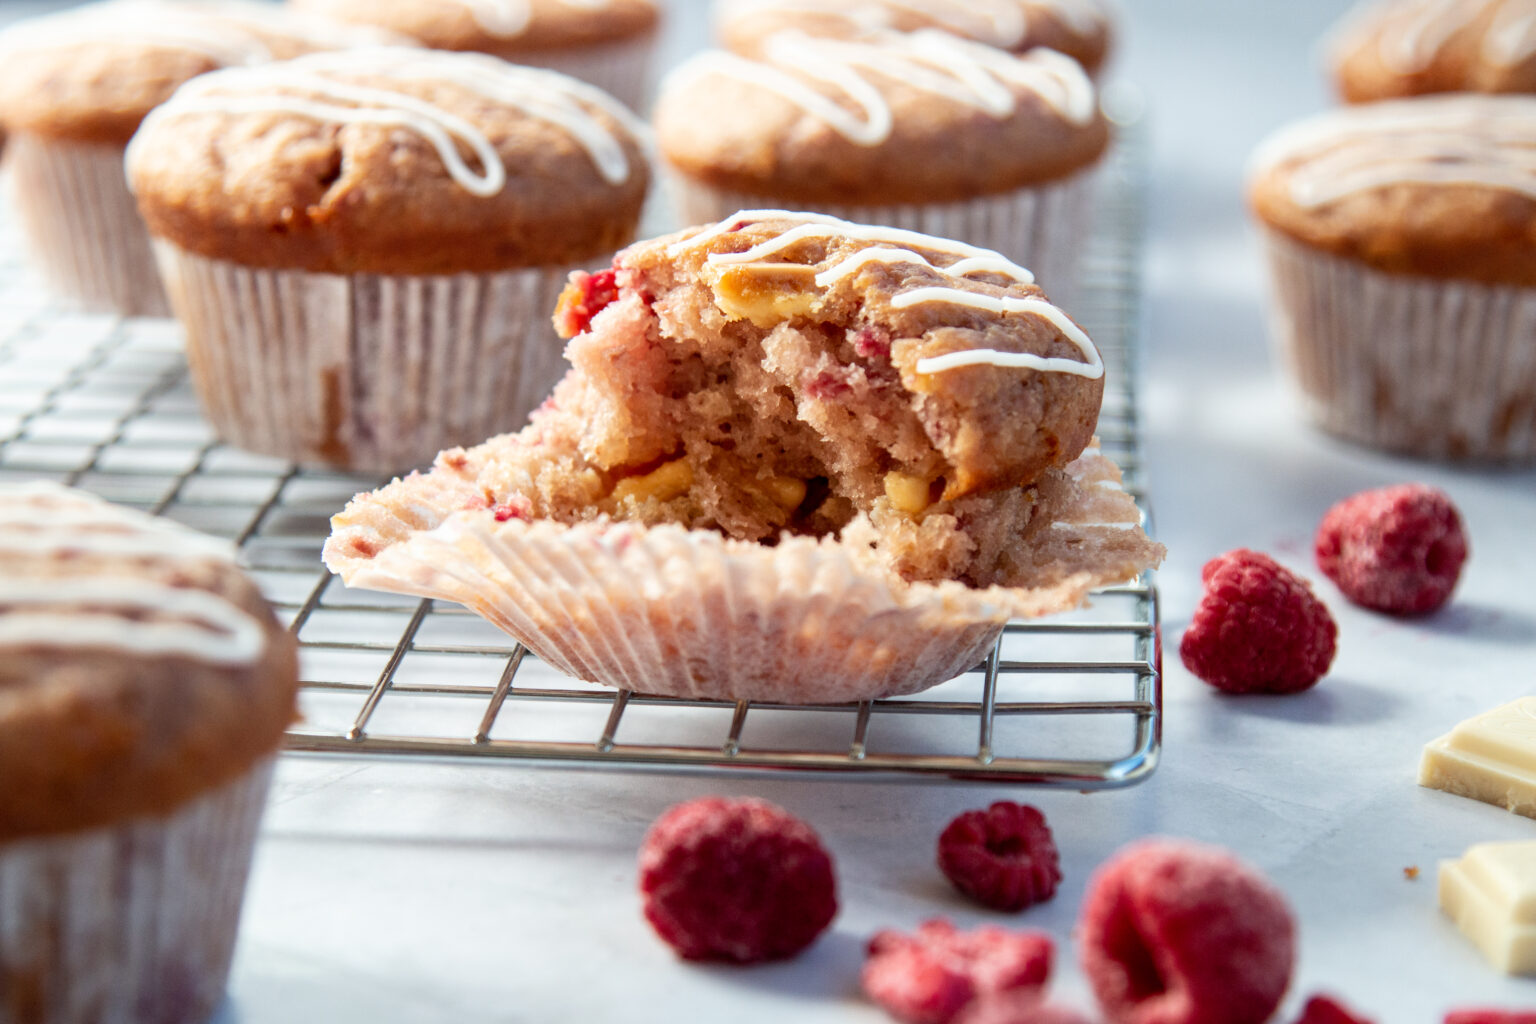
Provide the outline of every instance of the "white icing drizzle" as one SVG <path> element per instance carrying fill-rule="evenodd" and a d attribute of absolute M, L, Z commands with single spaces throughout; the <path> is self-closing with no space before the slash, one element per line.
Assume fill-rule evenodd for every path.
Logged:
<path fill-rule="evenodd" d="M 958 38 L 934 29 L 905 34 L 881 33 L 875 40 L 855 42 L 814 38 L 798 32 L 778 32 L 766 42 L 762 62 L 719 51 L 699 55 L 671 73 L 667 89 L 692 87 L 700 77 L 725 76 L 776 93 L 858 145 L 876 146 L 890 138 L 894 125 L 893 108 L 873 79 L 875 75 L 983 112 L 1000 121 L 1017 111 L 1020 90 L 1035 94 L 1065 122 L 1081 126 L 1092 122 L 1097 110 L 1093 84 L 1076 60 L 1051 50 L 1038 48 L 1020 56 Z M 830 97 L 812 83 L 831 88 L 839 98 Z"/>
<path fill-rule="evenodd" d="M 998 0 L 877 0 L 831 5 L 822 0 L 738 0 L 727 9 L 734 15 L 758 11 L 797 11 L 839 17 L 861 31 L 889 29 L 896 27 L 898 11 L 914 14 L 953 34 L 1005 49 L 1015 48 L 1024 42 L 1028 33 L 1028 7 L 1047 10 L 1075 33 L 1088 34 L 1098 31 L 1106 21 L 1104 11 L 1096 0 Z"/>
<path fill-rule="evenodd" d="M 1345 21 L 1334 49 L 1340 52 L 1366 45 L 1374 38 L 1378 56 L 1389 70 L 1402 75 L 1424 71 L 1451 40 L 1483 20 L 1488 20 L 1479 44 L 1481 58 L 1503 68 L 1519 64 L 1536 55 L 1536 0 L 1387 0 L 1359 6 Z"/>
<path fill-rule="evenodd" d="M 222 66 L 246 66 L 271 61 L 272 54 L 262 34 L 286 36 L 323 49 L 377 44 L 390 36 L 376 29 L 332 23 L 261 4 L 229 0 L 218 2 L 170 2 L 166 0 L 110 0 L 16 23 L 0 33 L 0 53 L 78 45 L 82 43 L 118 42 L 182 50 L 199 54 Z"/>
<path fill-rule="evenodd" d="M 234 113 L 285 113 L 329 123 L 383 125 L 412 131 L 431 143 L 452 179 L 471 194 L 485 198 L 499 193 L 507 183 L 507 167 L 489 137 L 470 121 L 418 97 L 397 90 L 347 81 L 350 76 L 379 77 L 401 81 L 447 81 L 566 131 L 582 147 L 606 182 L 617 185 L 633 172 L 622 141 L 582 104 L 596 106 L 639 137 L 646 131 L 620 103 L 594 87 L 554 72 L 512 65 L 480 54 L 448 53 L 407 48 L 377 47 L 368 49 L 323 53 L 249 70 L 231 69 L 200 76 L 187 83 L 164 105 L 152 112 L 146 124 L 199 112 Z M 458 150 L 461 143 L 472 152 L 480 168 L 472 168 Z"/>
<path fill-rule="evenodd" d="M 669 255 L 676 256 L 740 226 L 770 220 L 788 219 L 802 223 L 738 253 L 711 253 L 706 260 L 710 266 L 756 265 L 804 240 L 816 238 L 849 238 L 877 243 L 816 272 L 815 283 L 823 289 L 874 262 L 928 267 L 958 283 L 973 274 L 1000 275 L 1024 284 L 1033 283 L 1033 275 L 996 252 L 956 241 L 896 228 L 856 224 L 826 215 L 773 210 L 741 211 L 707 229 L 669 246 Z M 1090 338 L 1057 307 L 1043 299 L 990 295 L 954 286 L 924 286 L 897 293 L 890 302 L 897 309 L 932 303 L 970 307 L 1006 315 L 1032 315 L 1047 320 L 1080 350 L 1084 361 L 988 349 L 965 350 L 917 360 L 916 371 L 925 375 L 974 364 L 1029 369 L 1044 373 L 1068 373 L 1095 380 L 1105 373 L 1102 358 Z M 943 266 L 937 265 L 917 249 L 960 258 Z"/>
<path fill-rule="evenodd" d="M 0 574 L 0 648 L 37 647 L 109 649 L 144 655 L 175 655 L 219 665 L 249 665 L 259 659 L 267 643 L 262 623 L 229 601 L 204 589 L 176 587 L 141 577 L 108 575 L 21 577 L 12 569 Z M 115 507 L 97 498 L 48 483 L 0 486 L 0 556 L 33 556 L 46 559 L 77 553 L 144 559 L 169 565 L 209 562 L 233 564 L 233 547 L 169 522 Z"/>
<path fill-rule="evenodd" d="M 1281 131 L 1260 146 L 1253 159 L 1256 173 L 1293 160 L 1288 179 L 1289 196 L 1301 207 L 1315 208 L 1352 194 L 1395 184 L 1447 184 L 1498 188 L 1536 199 L 1536 100 L 1530 97 L 1453 94 L 1349 107 L 1314 117 Z"/>
<path fill-rule="evenodd" d="M 527 29 L 532 17 L 532 0 L 448 0 L 456 5 L 466 9 L 479 26 L 489 34 L 503 38 L 513 38 L 522 34 Z M 565 6 L 585 10 L 602 10 L 610 6 L 613 0 L 560 0 Z"/>

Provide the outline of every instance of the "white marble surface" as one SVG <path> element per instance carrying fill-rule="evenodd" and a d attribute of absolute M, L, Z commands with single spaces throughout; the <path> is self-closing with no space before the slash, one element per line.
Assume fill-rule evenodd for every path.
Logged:
<path fill-rule="evenodd" d="M 1146 258 L 1145 438 L 1152 506 L 1171 556 L 1162 574 L 1167 714 L 1165 761 L 1146 785 L 1096 796 L 992 787 L 617 773 L 561 769 L 284 757 L 260 844 L 224 1024 L 492 1021 L 884 1021 L 856 992 L 862 943 L 871 931 L 945 913 L 966 924 L 1001 920 L 961 903 L 931 866 L 934 836 L 953 813 L 1000 798 L 1031 799 L 1047 813 L 1058 835 L 1066 878 L 1055 900 L 1009 921 L 1050 931 L 1060 944 L 1057 990 L 1067 1002 L 1090 1006 L 1070 937 L 1088 873 L 1123 843 L 1153 833 L 1224 843 L 1266 871 L 1291 897 L 1301 924 L 1300 969 L 1278 1021 L 1290 1021 L 1306 994 L 1330 989 L 1383 1023 L 1436 1022 L 1447 1007 L 1475 1003 L 1536 1007 L 1536 982 L 1497 976 L 1436 910 L 1433 865 L 1478 840 L 1536 837 L 1536 822 L 1414 786 L 1420 744 L 1469 714 L 1536 689 L 1536 473 L 1422 465 L 1344 446 L 1304 427 L 1267 357 L 1260 264 L 1239 196 L 1243 161 L 1267 129 L 1327 102 L 1311 47 L 1340 3 L 1233 4 L 1220 0 L 1127 0 L 1120 77 L 1144 91 L 1153 135 L 1151 228 Z M 1320 585 L 1341 626 L 1340 653 L 1331 676 L 1312 692 L 1292 698 L 1221 699 L 1184 671 L 1175 654 L 1207 557 L 1239 545 L 1264 549 L 1311 576 L 1308 541 L 1319 515 L 1333 500 L 1366 487 L 1416 478 L 1446 488 L 1464 510 L 1474 552 L 1453 606 L 1431 619 L 1403 623 L 1357 610 Z M 707 793 L 755 794 L 777 801 L 815 824 L 839 860 L 842 910 L 829 934 L 795 962 L 746 970 L 681 964 L 650 933 L 638 914 L 633 856 L 647 824 L 673 801 Z M 675 1 L 667 52 L 685 52 L 705 36 L 700 4 Z"/>

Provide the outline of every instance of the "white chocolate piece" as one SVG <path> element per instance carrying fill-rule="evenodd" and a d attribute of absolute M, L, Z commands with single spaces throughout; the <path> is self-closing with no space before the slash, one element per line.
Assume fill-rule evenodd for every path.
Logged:
<path fill-rule="evenodd" d="M 1450 732 L 1426 744 L 1419 771 L 1419 785 L 1504 807 L 1515 813 L 1536 819 L 1536 697 L 1524 697 L 1461 722 Z"/>
<path fill-rule="evenodd" d="M 1480 843 L 1469 848 L 1459 860 L 1442 861 L 1439 868 L 1438 891 L 1441 908 L 1498 969 L 1509 974 L 1536 975 L 1536 840 Z"/>

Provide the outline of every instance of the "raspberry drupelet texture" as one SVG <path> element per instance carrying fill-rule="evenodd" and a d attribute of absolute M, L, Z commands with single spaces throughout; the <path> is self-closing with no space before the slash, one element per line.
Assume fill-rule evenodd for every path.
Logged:
<path fill-rule="evenodd" d="M 1280 1003 L 1289 982 L 1295 956 L 1295 922 L 1283 895 L 1255 870 L 1224 850 L 1191 842 L 1154 839 L 1129 845 L 1101 867 L 1092 880 L 1079 917 L 1078 931 L 1083 967 L 1110 1024 L 1252 1024 L 1268 1020 Z"/>
<path fill-rule="evenodd" d="M 833 861 L 809 825 L 765 800 L 709 797 L 674 806 L 654 823 L 640 848 L 639 863 L 644 915 L 656 932 L 684 958 L 748 963 L 791 957 L 809 945 L 829 924 L 837 910 Z"/>
<path fill-rule="evenodd" d="M 1325 995 L 1314 995 L 1308 1000 L 1295 1024 L 1375 1024 L 1371 1019 L 1361 1016 L 1332 997 Z"/>
<path fill-rule="evenodd" d="M 979 903 L 1001 910 L 1016 911 L 1053 897 L 1061 878 L 1058 852 L 1051 832 L 1041 811 L 1029 805 L 1000 801 L 983 810 L 966 811 L 952 820 L 939 837 L 937 856 L 940 869 L 956 888 Z"/>
<path fill-rule="evenodd" d="M 1315 538 L 1315 555 L 1320 570 L 1333 581 L 1350 601 L 1371 609 L 1399 615 L 1425 614 L 1448 602 L 1470 550 L 1458 510 L 1444 492 L 1426 485 L 1410 483 L 1361 492 L 1334 505 L 1323 517 Z"/>
<path fill-rule="evenodd" d="M 871 938 L 861 980 L 866 994 L 895 1018 L 908 1024 L 947 1024 L 976 999 L 1019 990 L 1038 996 L 1049 979 L 1054 947 L 1049 936 L 1041 932 L 1015 932 L 987 925 L 964 933 L 942 918 L 923 922 L 912 935 L 884 929 Z"/>
<path fill-rule="evenodd" d="M 1185 666 L 1194 674 L 1217 689 L 1232 693 L 1293 693 L 1313 687 L 1326 673 L 1336 652 L 1337 626 L 1325 605 L 1315 596 L 1307 582 L 1265 555 L 1246 549 L 1237 549 L 1207 562 L 1202 571 L 1205 591 L 1181 640 L 1180 653 Z"/>
<path fill-rule="evenodd" d="M 1044 1002 L 1036 992 L 1017 991 L 979 999 L 970 1004 L 955 1020 L 953 1024 L 1093 1024 L 1089 1018 L 1077 1010 L 1054 1003 Z"/>

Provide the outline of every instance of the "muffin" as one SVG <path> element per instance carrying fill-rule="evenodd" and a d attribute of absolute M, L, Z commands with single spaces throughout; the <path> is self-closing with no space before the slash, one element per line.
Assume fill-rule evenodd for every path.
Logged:
<path fill-rule="evenodd" d="M 633 237 L 650 176 L 637 125 L 621 104 L 589 85 L 550 71 L 513 66 L 487 55 L 375 47 L 210 74 L 191 81 L 149 117 L 129 148 L 127 167 L 175 312 L 186 328 L 189 368 L 204 411 L 222 438 L 252 452 L 378 474 L 423 464 L 439 450 L 519 426 L 559 377 L 564 364 L 546 316 L 572 268 L 602 262 Z"/>
<path fill-rule="evenodd" d="M 795 30 L 812 36 L 851 39 L 879 30 L 912 31 L 931 28 L 1018 54 L 1041 46 L 1073 56 L 1092 77 L 1098 75 L 1109 53 L 1112 32 L 1109 11 L 1097 0 L 904 0 L 716 0 L 715 20 L 718 37 L 726 48 L 749 57 L 760 53 L 763 41 L 779 31 Z"/>
<path fill-rule="evenodd" d="M 1443 92 L 1536 93 L 1536 27 L 1529 4 L 1518 0 L 1395 0 L 1358 5 L 1333 33 L 1327 49 L 1337 92 L 1350 103 Z"/>
<path fill-rule="evenodd" d="M 603 274 L 575 276 L 557 312 L 572 368 L 524 431 L 439 455 L 434 468 L 356 498 L 334 521 L 324 560 L 350 584 L 464 602 L 566 673 L 618 687 L 677 696 L 791 702 L 847 701 L 920 690 L 977 664 L 1010 615 L 1038 615 L 1074 606 L 1096 585 L 1129 579 L 1159 559 L 1114 466 L 1091 446 L 1105 370 L 1093 342 L 1010 261 L 963 243 L 810 214 L 746 210 L 718 224 L 630 247 Z"/>
<path fill-rule="evenodd" d="M 5 156 L 15 191 L 15 209 L 42 272 L 54 288 L 89 310 L 139 315 L 163 315 L 168 312 L 144 228 L 122 178 L 123 149 L 146 114 L 189 78 L 221 67 L 253 64 L 323 50 L 380 43 L 387 34 L 281 12 L 266 4 L 238 2 L 171 2 L 167 0 L 111 0 L 17 23 L 0 32 L 0 128 L 9 138 Z"/>
<path fill-rule="evenodd" d="M 765 43 L 760 59 L 709 51 L 676 68 L 663 82 L 655 113 L 659 149 L 675 177 L 677 202 L 685 222 L 721 219 L 738 208 L 779 207 L 819 211 L 858 222 L 886 224 L 973 243 L 1030 267 L 1057 297 L 1071 292 L 1089 218 L 1094 171 L 1110 138 L 1090 80 L 1074 59 L 1040 48 L 1019 56 L 931 29 L 909 33 L 879 32 L 858 41 L 813 38 L 798 32 L 780 32 Z"/>
<path fill-rule="evenodd" d="M 1531 159 L 1536 131 L 1536 97 L 1458 94 L 1362 105 L 1316 116 L 1277 133 L 1256 152 L 1249 189 L 1251 205 L 1267 240 L 1275 303 L 1274 331 L 1281 357 L 1298 384 L 1310 414 L 1326 430 L 1364 444 L 1417 455 L 1522 461 L 1536 455 L 1536 234 L 1536 176 Z"/>
<path fill-rule="evenodd" d="M 220 1002 L 229 970 L 251 854 L 277 746 L 295 714 L 296 647 L 250 580 L 235 566 L 232 547 L 199 534 L 52 484 L 0 485 L 0 791 L 0 1019 L 38 1024 L 128 1021 L 202 1024 Z"/>
<path fill-rule="evenodd" d="M 642 109 L 659 18 L 657 0 L 288 0 L 289 6 L 351 22 L 377 26 L 411 37 L 435 49 L 486 52 L 518 64 L 543 67 L 579 78 L 613 94 L 635 110 Z"/>

